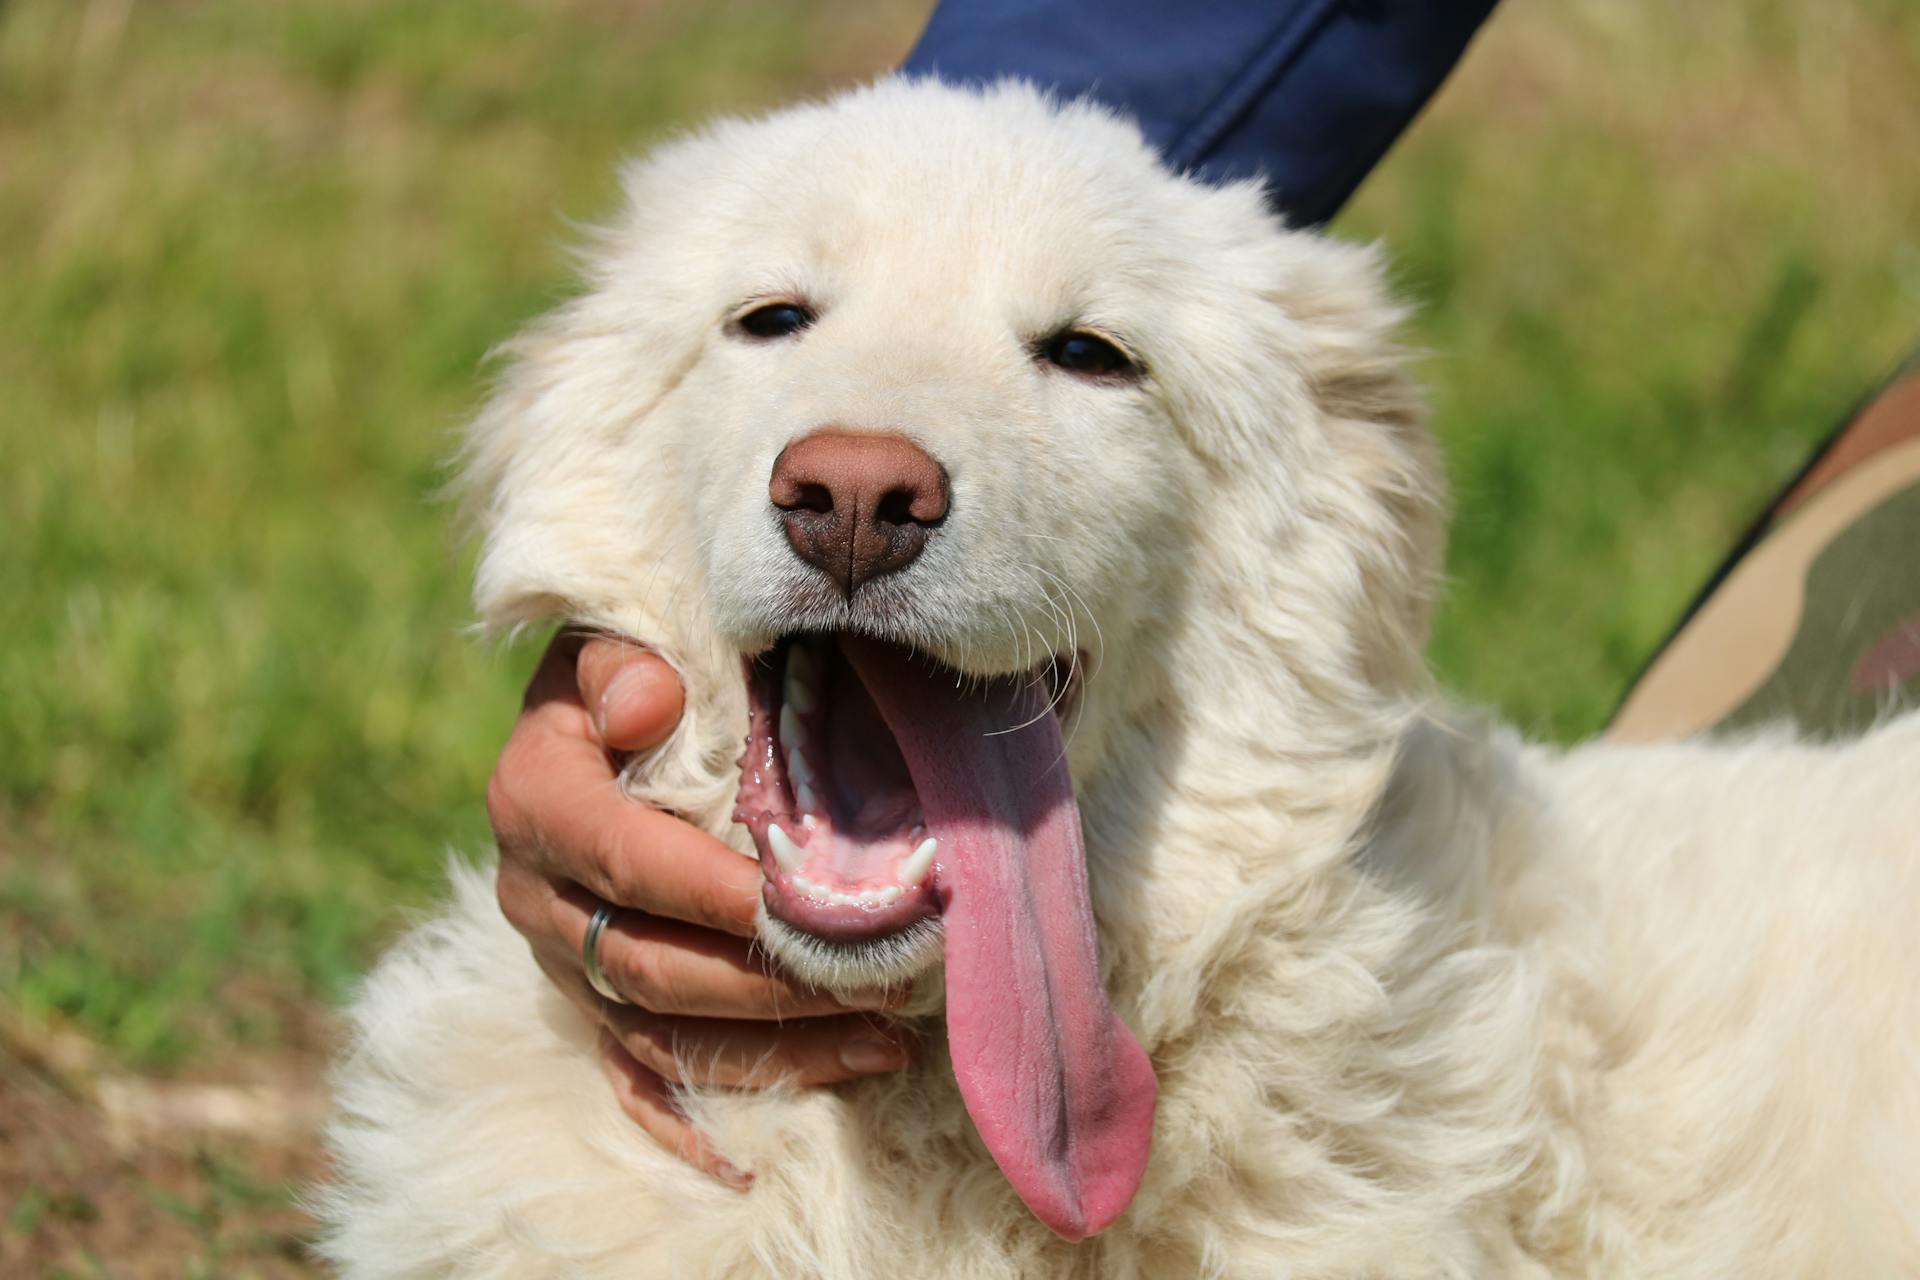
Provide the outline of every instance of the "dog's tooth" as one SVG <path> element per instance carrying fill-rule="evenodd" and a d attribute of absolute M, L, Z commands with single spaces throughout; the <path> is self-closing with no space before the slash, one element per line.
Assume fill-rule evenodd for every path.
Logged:
<path fill-rule="evenodd" d="M 766 832 L 770 849 L 779 865 L 790 873 L 794 873 L 804 864 L 806 857 L 801 848 L 776 824 L 770 824 Z"/>
<path fill-rule="evenodd" d="M 817 657 L 811 645 L 796 641 L 789 648 L 784 677 L 786 682 L 811 685 L 817 677 Z"/>
<path fill-rule="evenodd" d="M 810 831 L 816 827 L 817 821 L 815 814 L 811 812 L 801 814 L 800 821 L 803 828 Z"/>
<path fill-rule="evenodd" d="M 818 896 L 822 891 L 823 887 L 806 876 L 797 873 L 792 876 L 792 882 L 795 887 L 810 895 Z"/>
<path fill-rule="evenodd" d="M 836 905 L 853 906 L 859 905 L 859 899 L 853 894 L 837 890 L 827 892 L 827 899 Z"/>
<path fill-rule="evenodd" d="M 778 720 L 778 734 L 781 745 L 791 754 L 801 749 L 803 738 L 803 729 L 799 719 L 799 714 L 790 700 L 781 710 Z"/>
<path fill-rule="evenodd" d="M 789 656 L 783 680 L 783 704 L 801 714 L 810 714 L 818 703 L 815 694 L 815 681 L 817 674 L 812 658 L 803 647 L 795 646 Z"/>
<path fill-rule="evenodd" d="M 811 686 L 803 682 L 793 680 L 789 678 L 784 691 L 784 706 L 795 709 L 801 714 L 811 714 L 817 705 L 816 698 Z"/>
<path fill-rule="evenodd" d="M 790 783 L 798 806 L 803 810 L 817 812 L 821 810 L 816 785 L 816 777 L 803 751 L 796 748 L 790 750 L 787 764 Z"/>
<path fill-rule="evenodd" d="M 874 892 L 874 900 L 881 904 L 888 904 L 898 900 L 904 894 L 905 890 L 900 884 L 892 884 L 884 887 Z"/>
<path fill-rule="evenodd" d="M 915 887 L 925 880 L 932 867 L 937 847 L 937 838 L 929 837 L 919 844 L 908 857 L 899 864 L 896 875 L 901 886 L 908 888 Z"/>

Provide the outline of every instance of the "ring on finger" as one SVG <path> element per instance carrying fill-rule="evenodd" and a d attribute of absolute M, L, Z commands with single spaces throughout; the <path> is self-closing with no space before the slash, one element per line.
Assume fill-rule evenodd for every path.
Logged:
<path fill-rule="evenodd" d="M 619 908 L 603 903 L 595 911 L 589 922 L 582 944 L 582 958 L 586 979 L 596 993 L 614 1003 L 625 1005 L 631 1003 L 612 986 L 601 967 L 598 956 L 599 943 L 603 932 Z"/>

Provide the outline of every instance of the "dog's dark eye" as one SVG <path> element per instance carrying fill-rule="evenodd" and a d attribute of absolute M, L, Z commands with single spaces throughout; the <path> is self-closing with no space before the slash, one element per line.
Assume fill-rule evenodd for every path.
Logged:
<path fill-rule="evenodd" d="M 1113 343 L 1094 334 L 1079 330 L 1066 330 L 1042 342 L 1038 353 L 1042 359 L 1067 371 L 1090 376 L 1123 378 L 1136 376 L 1140 371 L 1135 362 Z"/>
<path fill-rule="evenodd" d="M 741 332 L 753 338 L 770 339 L 789 336 L 810 326 L 816 317 L 810 310 L 798 304 L 782 302 L 759 307 L 738 318 L 736 324 Z"/>

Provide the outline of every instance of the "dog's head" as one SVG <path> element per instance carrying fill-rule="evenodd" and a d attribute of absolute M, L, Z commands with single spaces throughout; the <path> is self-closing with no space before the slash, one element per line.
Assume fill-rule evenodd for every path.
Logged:
<path fill-rule="evenodd" d="M 1130 1196 L 1152 1111 L 1151 1072 L 1100 990 L 1076 792 L 1100 784 L 1116 734 L 1160 709 L 1233 721 L 1260 707 L 1254 731 L 1295 737 L 1417 669 L 1437 500 L 1369 254 L 1283 230 L 1253 184 L 1211 189 L 1167 173 L 1131 127 L 1086 104 L 1060 106 L 1017 84 L 979 92 L 897 81 L 752 123 L 726 122 L 663 148 L 628 172 L 628 209 L 586 256 L 588 290 L 518 342 L 503 386 L 474 429 L 469 460 L 486 534 L 478 603 L 496 625 L 560 616 L 657 643 L 688 675 L 692 726 L 660 769 L 656 797 L 699 811 L 724 778 L 766 873 L 764 941 L 802 975 L 837 985 L 910 980 L 944 956 L 949 1037 L 969 1109 L 1023 1196 L 1068 1235 L 1103 1226 Z M 723 769 L 749 726 L 737 776 Z"/>

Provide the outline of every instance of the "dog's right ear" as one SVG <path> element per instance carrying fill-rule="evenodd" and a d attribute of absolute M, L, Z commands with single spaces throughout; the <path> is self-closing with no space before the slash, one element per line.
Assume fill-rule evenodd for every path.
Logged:
<path fill-rule="evenodd" d="M 584 290 L 495 351 L 501 366 L 490 398 L 468 427 L 458 464 L 464 528 L 483 540 L 475 578 L 475 605 L 486 629 L 497 631 L 554 618 L 587 620 L 642 599 L 649 580 L 680 577 L 689 549 L 684 513 L 662 508 L 685 488 L 669 472 L 681 467 L 672 442 L 650 427 L 656 409 L 698 358 L 714 320 L 698 262 L 685 252 L 696 141 L 677 142 L 628 168 L 625 209 L 614 223 L 591 233 L 577 253 Z"/>

